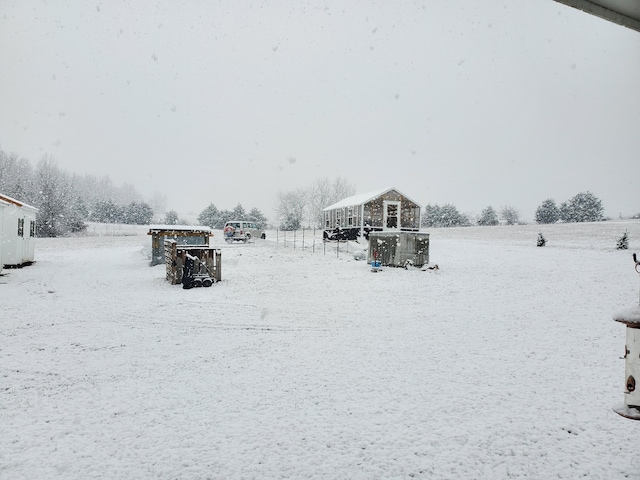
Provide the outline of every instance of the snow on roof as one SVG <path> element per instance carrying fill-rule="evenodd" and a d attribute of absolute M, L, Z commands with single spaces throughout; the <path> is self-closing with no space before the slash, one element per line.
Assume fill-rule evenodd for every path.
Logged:
<path fill-rule="evenodd" d="M 640 325 L 640 306 L 635 306 L 616 312 L 613 317 L 614 320 L 629 325 Z"/>
<path fill-rule="evenodd" d="M 389 187 L 373 191 L 348 197 L 338 202 L 323 209 L 323 211 L 326 211 L 344 207 L 360 205 L 372 200 L 392 190 L 394 190 L 402 195 L 409 200 L 417 205 L 421 205 L 417 202 L 416 202 L 407 196 L 403 194 L 397 189 L 394 187 Z"/>
<path fill-rule="evenodd" d="M 3 194 L 0 194 L 0 200 L 1 200 L 9 204 L 13 204 L 36 212 L 39 211 L 37 208 L 10 197 Z"/>
<path fill-rule="evenodd" d="M 211 232 L 211 228 L 207 226 L 180 225 L 149 225 L 150 232 L 155 231 L 166 231 L 164 230 L 173 231 L 202 231 Z"/>

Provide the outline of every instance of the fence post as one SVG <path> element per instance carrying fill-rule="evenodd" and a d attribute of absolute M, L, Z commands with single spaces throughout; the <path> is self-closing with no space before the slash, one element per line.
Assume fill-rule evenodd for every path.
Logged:
<path fill-rule="evenodd" d="M 293 233 L 293 248 L 296 249 L 296 230 L 294 230 Z"/>
<path fill-rule="evenodd" d="M 303 226 L 302 231 L 302 249 L 304 252 L 305 242 L 305 234 L 304 236 L 305 230 Z"/>
<path fill-rule="evenodd" d="M 315 253 L 315 244 L 316 230 L 314 226 L 313 233 L 313 238 L 312 249 L 312 253 Z"/>
<path fill-rule="evenodd" d="M 337 247 L 336 251 L 337 255 L 337 258 L 339 258 L 339 248 L 340 240 L 338 237 L 337 243 Z"/>

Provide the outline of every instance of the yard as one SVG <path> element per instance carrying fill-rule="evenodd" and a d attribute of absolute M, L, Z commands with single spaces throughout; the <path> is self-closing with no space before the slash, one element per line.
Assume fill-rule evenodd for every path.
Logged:
<path fill-rule="evenodd" d="M 617 416 L 611 408 L 623 401 L 625 327 L 611 319 L 615 311 L 637 303 L 640 278 L 633 268 L 631 252 L 640 252 L 640 220 L 545 226 L 479 227 L 431 230 L 430 262 L 439 266 L 437 271 L 387 268 L 373 274 L 366 262 L 353 260 L 354 244 L 339 254 L 308 242 L 304 250 L 267 231 L 267 240 L 227 246 L 218 231 L 213 241 L 222 248 L 222 281 L 209 288 L 185 290 L 164 281 L 164 266 L 148 267 L 150 242 L 145 230 L 92 230 L 93 236 L 36 239 L 36 263 L 24 269 L 4 270 L 0 280 L 0 370 L 3 376 L 0 391 L 0 477 L 12 480 L 42 478 L 76 479 L 381 478 L 566 478 L 617 479 L 638 478 L 640 423 Z M 630 251 L 615 250 L 616 240 L 626 229 L 630 235 Z M 547 247 L 535 247 L 540 230 L 548 240 Z"/>

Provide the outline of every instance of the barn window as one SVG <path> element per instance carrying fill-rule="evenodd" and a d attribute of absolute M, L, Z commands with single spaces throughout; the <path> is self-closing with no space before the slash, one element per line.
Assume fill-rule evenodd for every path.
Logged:
<path fill-rule="evenodd" d="M 349 226 L 353 226 L 353 207 L 349 207 L 348 210 L 347 221 L 347 225 Z"/>
<path fill-rule="evenodd" d="M 35 237 L 35 228 L 36 222 L 32 220 L 31 222 L 30 220 L 30 237 Z"/>
<path fill-rule="evenodd" d="M 336 211 L 336 226 L 338 226 L 338 228 L 341 224 L 341 210 L 339 209 L 337 210 Z"/>
<path fill-rule="evenodd" d="M 25 219 L 21 218 L 19 219 L 18 220 L 18 236 L 23 237 L 24 235 L 24 220 Z"/>

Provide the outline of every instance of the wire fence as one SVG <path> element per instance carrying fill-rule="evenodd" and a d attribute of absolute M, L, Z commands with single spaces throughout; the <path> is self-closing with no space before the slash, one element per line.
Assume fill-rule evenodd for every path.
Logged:
<path fill-rule="evenodd" d="M 341 254 L 352 254 L 357 250 L 364 250 L 360 248 L 352 242 L 345 240 L 327 240 L 323 238 L 323 230 L 315 228 L 303 228 L 298 230 L 275 230 L 275 236 L 277 245 L 284 248 L 297 249 L 314 253 L 320 253 L 324 255 L 334 255 L 339 258 Z"/>

